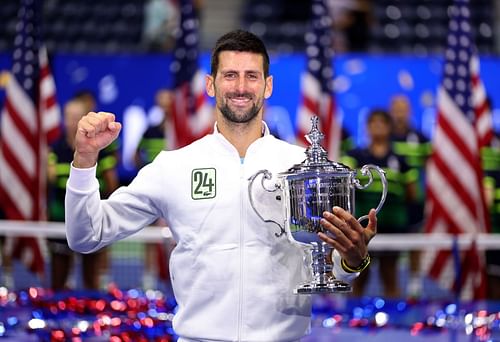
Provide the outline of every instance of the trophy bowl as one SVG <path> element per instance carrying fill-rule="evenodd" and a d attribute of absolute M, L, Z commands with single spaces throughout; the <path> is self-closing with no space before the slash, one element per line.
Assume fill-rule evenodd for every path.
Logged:
<path fill-rule="evenodd" d="M 285 234 L 291 241 L 305 245 L 311 253 L 310 264 L 312 279 L 296 286 L 294 292 L 298 294 L 333 293 L 351 292 L 351 285 L 335 278 L 331 272 L 333 267 L 328 261 L 328 256 L 332 251 L 332 247 L 319 238 L 318 232 L 329 233 L 321 226 L 320 221 L 325 211 L 331 211 L 334 206 L 338 206 L 353 214 L 355 209 L 355 189 L 366 189 L 373 181 L 372 170 L 378 174 L 382 183 L 382 190 L 381 199 L 376 209 L 377 214 L 384 203 L 387 192 L 387 184 L 385 173 L 380 167 L 370 164 L 363 166 L 360 170 L 361 175 L 368 176 L 368 182 L 362 185 L 356 177 L 357 172 L 342 164 L 328 160 L 327 153 L 320 143 L 324 135 L 318 130 L 318 116 L 313 116 L 312 120 L 312 130 L 305 136 L 310 144 L 305 151 L 306 157 L 304 161 L 277 175 L 277 182 L 271 187 L 265 186 L 272 178 L 272 174 L 267 170 L 261 170 L 255 173 L 249 180 L 248 190 L 251 206 L 259 217 L 265 222 L 272 222 L 280 227 L 280 232 L 275 234 L 277 238 Z M 254 204 L 252 196 L 252 190 L 255 180 L 261 176 L 261 185 L 264 190 L 270 192 L 282 192 L 277 198 L 282 202 L 285 215 L 283 222 L 268 220 L 261 216 Z M 369 217 L 365 215 L 357 220 L 361 221 Z"/>

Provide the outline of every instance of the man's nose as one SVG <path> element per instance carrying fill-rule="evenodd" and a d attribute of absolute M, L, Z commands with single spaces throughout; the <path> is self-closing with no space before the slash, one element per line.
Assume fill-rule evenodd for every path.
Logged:
<path fill-rule="evenodd" d="M 238 92 L 241 93 L 245 92 L 246 88 L 246 82 L 245 77 L 239 77 L 236 85 L 237 89 Z"/>

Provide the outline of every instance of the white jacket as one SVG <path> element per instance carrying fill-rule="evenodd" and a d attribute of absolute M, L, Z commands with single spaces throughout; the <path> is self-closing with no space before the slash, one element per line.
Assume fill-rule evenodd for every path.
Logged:
<path fill-rule="evenodd" d="M 236 149 L 219 133 L 208 135 L 183 149 L 161 152 L 153 162 L 143 168 L 129 186 L 120 188 L 107 200 L 100 201 L 95 169 L 72 169 L 67 186 L 66 203 L 66 225 L 68 242 L 71 248 L 80 252 L 92 252 L 134 233 L 161 217 L 165 218 L 177 243 L 170 260 L 171 279 L 178 307 L 173 323 L 175 332 L 185 339 L 217 341 L 290 341 L 300 339 L 309 330 L 311 309 L 310 295 L 293 295 L 293 287 L 309 278 L 308 269 L 304 265 L 304 248 L 287 240 L 285 234 L 278 239 L 274 234 L 280 230 L 275 224 L 262 222 L 250 206 L 248 195 L 248 179 L 259 170 L 268 169 L 274 176 L 306 158 L 303 149 L 274 138 L 265 125 L 265 135 L 250 146 L 242 163 Z M 276 193 L 269 193 L 260 188 L 260 181 L 254 184 L 255 203 L 263 217 L 283 221 L 281 203 L 276 200 Z M 346 274 L 336 262 L 334 269 L 335 277 L 350 281 L 356 274 Z"/>

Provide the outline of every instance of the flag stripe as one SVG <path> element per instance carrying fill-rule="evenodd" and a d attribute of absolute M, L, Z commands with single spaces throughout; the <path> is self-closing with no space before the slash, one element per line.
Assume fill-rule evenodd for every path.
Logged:
<path fill-rule="evenodd" d="M 474 130 L 469 122 L 459 108 L 455 104 L 448 93 L 440 86 L 438 96 L 438 111 L 439 109 L 438 120 L 443 120 L 438 123 L 438 129 L 441 125 L 445 125 L 444 129 L 446 130 L 448 135 L 453 135 L 455 143 L 460 144 L 460 149 L 463 149 L 469 156 L 477 153 L 477 142 Z M 474 159 L 470 157 L 467 159 L 471 160 Z M 440 142 L 436 141 L 436 145 Z"/>
<path fill-rule="evenodd" d="M 15 113 L 20 123 L 21 124 L 26 127 L 26 136 L 30 136 L 36 132 L 36 121 L 32 119 L 35 117 L 36 110 L 31 100 L 22 89 L 16 79 L 12 78 L 11 77 L 6 87 L 6 92 L 8 95 L 6 98 L 6 103 L 8 107 L 10 113 Z"/>
<path fill-rule="evenodd" d="M 31 217 L 33 209 L 33 197 L 30 191 L 34 185 L 29 183 L 30 177 L 23 175 L 21 168 L 15 168 L 16 162 L 12 161 L 9 161 L 9 156 L 5 154 L 5 149 L 0 157 L 0 162 L 2 162 L 2 179 L 9 179 L 9 186 L 3 188 L 7 198 L 3 199 L 6 201 L 8 200 L 15 209 L 15 217 L 9 217 L 9 219 L 22 219 Z M 14 168 L 10 168 L 12 164 Z"/>
<path fill-rule="evenodd" d="M 9 143 L 4 143 L 3 149 L 15 150 L 15 153 L 11 157 L 17 161 L 16 169 L 19 168 L 28 175 L 25 175 L 28 177 L 34 177 L 36 173 L 36 157 L 35 159 L 33 136 L 27 136 L 24 130 L 18 130 L 19 126 L 15 125 L 12 119 L 17 117 L 15 114 L 10 112 L 8 113 L 4 112 L 2 123 L 4 129 L 5 138 L 4 136 L 4 141 L 9 141 Z"/>
<path fill-rule="evenodd" d="M 449 218 L 447 222 L 453 223 L 459 231 L 464 231 L 464 229 L 475 229 L 476 223 L 476 218 L 473 212 L 471 212 L 471 207 L 467 205 L 470 201 L 467 197 L 467 193 L 459 190 L 447 181 L 449 181 L 448 174 L 445 169 L 439 167 L 439 166 L 444 166 L 437 163 L 437 158 L 434 158 L 433 163 L 428 167 L 429 187 L 432 189 L 441 189 L 437 193 L 432 190 L 435 199 L 440 205 L 440 209 L 444 211 L 440 215 Z"/>
<path fill-rule="evenodd" d="M 476 184 L 470 181 L 476 177 L 476 171 L 472 163 L 473 156 L 471 155 L 467 156 L 466 150 L 462 146 L 461 142 L 458 138 L 457 133 L 451 130 L 446 130 L 446 126 L 444 122 L 441 122 L 441 126 L 436 129 L 436 141 L 438 141 L 440 145 L 440 149 L 436 149 L 435 153 L 435 157 L 443 161 L 443 165 L 447 165 L 454 168 L 452 169 L 448 169 L 449 175 L 457 180 L 457 185 L 458 185 L 472 195 L 477 194 Z M 460 172 L 457 172 L 453 169 L 460 169 Z M 477 200 L 476 196 L 473 197 Z"/>

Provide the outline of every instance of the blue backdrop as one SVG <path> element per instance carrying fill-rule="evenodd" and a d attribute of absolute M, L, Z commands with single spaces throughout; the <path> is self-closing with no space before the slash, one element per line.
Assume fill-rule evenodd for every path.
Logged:
<path fill-rule="evenodd" d="M 364 127 L 364 119 L 367 112 L 374 107 L 387 107 L 390 97 L 396 93 L 406 93 L 412 101 L 414 116 L 414 124 L 430 137 L 432 133 L 435 113 L 435 93 L 440 80 L 442 65 L 440 57 L 387 56 L 346 54 L 337 56 L 334 62 L 336 72 L 335 83 L 337 103 L 343 118 L 343 124 L 361 145 L 365 142 Z M 147 112 L 153 106 L 155 91 L 161 87 L 169 87 L 171 83 L 171 76 L 169 71 L 170 55 L 124 55 L 114 56 L 92 55 L 71 55 L 59 54 L 52 57 L 52 68 L 56 83 L 59 103 L 63 104 L 77 91 L 84 89 L 92 90 L 97 96 L 99 110 L 114 112 L 121 121 L 124 113 L 131 106 L 137 106 Z M 300 101 L 300 75 L 305 67 L 305 57 L 299 53 L 287 55 L 271 55 L 271 73 L 274 78 L 274 93 L 267 103 L 267 112 L 289 119 L 291 130 L 294 126 L 297 107 Z M 495 107 L 500 107 L 500 57 L 481 57 L 481 75 Z M 3 53 L 0 57 L 0 70 L 10 70 L 10 56 Z M 202 68 L 209 71 L 209 54 L 203 54 L 201 60 Z M 495 127 L 500 131 L 500 110 L 496 109 L 494 117 Z M 2 89 L 1 100 L 5 96 Z"/>

